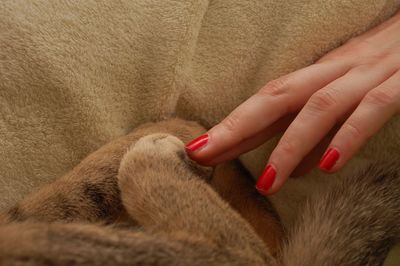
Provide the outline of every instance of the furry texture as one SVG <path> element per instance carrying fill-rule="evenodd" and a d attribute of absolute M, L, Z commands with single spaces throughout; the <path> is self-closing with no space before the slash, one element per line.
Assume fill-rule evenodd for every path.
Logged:
<path fill-rule="evenodd" d="M 189 137 L 200 129 L 196 124 L 177 120 L 145 125 L 130 134 L 105 146 L 88 157 L 69 174 L 29 196 L 16 206 L 0 215 L 0 265 L 203 265 L 381 265 L 392 244 L 400 239 L 400 171 L 397 163 L 391 169 L 372 166 L 357 176 L 350 176 L 335 183 L 326 194 L 316 194 L 309 201 L 297 226 L 287 237 L 287 243 L 282 252 L 277 253 L 284 238 L 279 222 L 271 206 L 254 192 L 253 184 L 244 179 L 245 173 L 226 164 L 218 173 L 194 163 L 186 156 L 182 141 L 169 133 Z M 268 225 L 268 230 L 259 229 Z M 234 198 L 229 192 L 236 192 Z"/>
<path fill-rule="evenodd" d="M 0 243 L 0 265 L 41 265 L 46 264 L 69 265 L 232 265 L 232 259 L 236 265 L 276 265 L 270 253 L 277 254 L 282 237 L 282 228 L 272 208 L 264 198 L 251 196 L 256 194 L 252 183 L 228 164 L 214 173 L 209 168 L 201 167 L 189 160 L 184 150 L 182 141 L 171 135 L 176 135 L 188 140 L 203 130 L 197 124 L 180 120 L 171 120 L 161 123 L 144 125 L 133 132 L 103 147 L 84 160 L 68 174 L 27 197 L 17 205 L 0 215 L 0 232 L 2 236 Z M 205 182 L 210 182 L 211 174 L 215 183 L 222 184 L 227 180 L 232 181 L 222 186 L 241 192 L 234 200 L 226 202 Z M 256 222 L 249 219 L 249 212 L 239 215 L 235 210 L 239 211 L 251 207 L 251 216 Z M 268 232 L 260 227 L 269 225 Z M 227 179 L 222 177 L 235 173 Z M 108 227 L 99 223 L 113 225 Z"/>
<path fill-rule="evenodd" d="M 227 0 L 155 1 L 59 1 L 55 3 L 43 0 L 24 1 L 18 0 L 5 0 L 0 3 L 0 152 L 0 209 L 9 206 L 37 187 L 64 174 L 80 162 L 84 157 L 112 139 L 127 134 L 132 128 L 144 123 L 175 115 L 200 122 L 206 127 L 210 127 L 227 115 L 231 110 L 270 80 L 309 64 L 328 51 L 355 35 L 377 24 L 392 15 L 400 5 L 400 0 L 375 0 L 353 1 L 344 0 L 256 1 Z M 297 216 L 297 204 L 308 192 L 307 188 L 320 189 L 309 183 L 292 185 L 302 190 L 283 192 L 275 202 L 286 225 Z M 399 122 L 390 124 L 362 155 L 372 157 L 380 147 L 386 147 L 393 154 L 398 154 L 398 142 Z M 256 176 L 262 168 L 271 145 L 242 158 L 247 169 Z M 320 173 L 311 180 L 319 180 Z M 315 181 L 319 186 L 324 181 Z"/>
<path fill-rule="evenodd" d="M 400 179 L 399 162 L 391 165 L 386 163 L 371 165 L 356 175 L 350 175 L 337 182 L 327 191 L 323 193 L 316 193 L 307 203 L 300 220 L 293 229 L 290 235 L 288 244 L 283 255 L 285 265 L 295 265 L 299 266 L 314 265 L 381 265 L 392 246 L 400 240 Z"/>
<path fill-rule="evenodd" d="M 175 115 L 200 122 L 209 128 L 228 114 L 231 110 L 270 80 L 311 63 L 319 57 L 354 36 L 380 23 L 396 12 L 400 5 L 400 0 L 376 0 L 354 1 L 343 0 L 281 1 L 264 0 L 250 1 L 205 0 L 177 1 L 64 1 L 53 2 L 42 0 L 25 1 L 5 0 L 0 5 L 0 209 L 6 209 L 40 186 L 66 173 L 88 154 L 116 137 L 126 134 L 131 128 L 148 121 L 160 120 Z M 279 194 L 271 198 L 285 226 L 290 229 L 300 215 L 301 208 L 308 196 L 316 191 L 325 191 L 332 180 L 350 174 L 344 171 L 333 177 L 315 172 L 302 179 L 290 180 Z M 397 116 L 347 165 L 350 171 L 386 154 L 396 160 L 400 160 L 399 141 L 400 124 Z M 277 142 L 273 140 L 257 150 L 241 157 L 241 161 L 253 176 L 258 176 L 264 165 L 266 156 Z"/>
<path fill-rule="evenodd" d="M 17 264 L 36 265 L 50 264 L 55 265 L 206 265 L 233 265 L 260 265 L 273 259 L 265 252 L 266 248 L 250 226 L 202 180 L 210 178 L 212 172 L 189 163 L 183 149 L 183 143 L 178 139 L 167 134 L 154 134 L 142 138 L 132 145 L 122 160 L 117 180 L 121 194 L 122 203 L 129 216 L 141 226 L 141 231 L 116 230 L 99 226 L 78 224 L 44 224 L 39 223 L 16 225 L 7 225 L 2 228 L 3 241 L 0 245 L 0 261 L 2 265 L 13 265 Z M 91 202 L 93 197 L 92 192 L 75 202 L 73 197 L 67 198 L 77 210 L 71 213 L 61 200 L 46 199 L 64 210 L 71 219 L 87 220 L 80 214 L 92 212 L 78 208 L 87 201 Z M 103 201 L 110 195 L 114 196 L 119 194 L 111 192 L 93 202 L 98 204 L 91 209 L 104 211 L 105 207 Z M 90 184 L 81 176 L 82 187 L 91 187 L 95 194 L 100 195 L 101 188 L 94 184 Z M 107 206 L 107 210 L 117 211 L 119 207 Z M 18 239 L 18 247 L 11 243 L 12 238 Z M 36 205 L 31 207 L 30 211 L 40 211 Z M 58 217 L 61 221 L 68 221 L 63 214 Z M 106 184 L 102 187 L 116 187 Z M 55 216 L 50 217 L 51 222 Z"/>

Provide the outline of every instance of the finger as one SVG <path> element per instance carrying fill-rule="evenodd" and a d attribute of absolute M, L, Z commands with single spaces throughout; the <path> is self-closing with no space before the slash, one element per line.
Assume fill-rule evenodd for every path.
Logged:
<path fill-rule="evenodd" d="M 320 168 L 325 171 L 330 172 L 334 172 L 342 168 L 349 159 L 366 143 L 369 138 L 377 133 L 392 116 L 399 112 L 400 106 L 400 72 L 398 72 L 376 88 L 372 90 L 368 93 L 354 112 L 343 125 L 332 141 L 328 150 L 325 154 L 320 163 Z"/>
<path fill-rule="evenodd" d="M 284 131 L 288 127 L 295 117 L 295 115 L 288 115 L 274 123 L 270 126 L 255 135 L 248 138 L 240 143 L 240 145 L 236 145 L 231 149 L 221 154 L 214 158 L 210 161 L 201 162 L 202 164 L 207 165 L 215 165 L 231 160 L 235 158 L 239 155 L 247 152 L 259 146 L 267 141 L 276 135 Z"/>
<path fill-rule="evenodd" d="M 275 172 L 274 183 L 266 182 L 272 187 L 257 187 L 264 193 L 274 193 L 280 188 L 296 166 L 297 166 L 304 156 L 310 152 L 334 126 L 334 125 L 356 106 L 367 92 L 381 83 L 389 77 L 393 72 L 394 63 L 386 61 L 372 66 L 366 66 L 355 68 L 350 71 L 345 75 L 326 86 L 313 95 L 287 130 L 271 155 L 269 162 L 274 168 Z M 272 179 L 271 175 L 266 177 L 262 176 L 261 179 Z M 260 184 L 264 182 L 260 179 Z"/>
<path fill-rule="evenodd" d="M 309 172 L 313 167 L 317 166 L 319 162 L 322 155 L 323 155 L 338 129 L 336 126 L 335 129 L 330 131 L 330 133 L 308 154 L 303 159 L 296 169 L 295 168 L 291 176 L 295 177 L 303 175 Z M 274 136 L 285 130 L 288 126 L 293 120 L 294 116 L 287 116 L 284 122 L 282 119 L 275 123 L 270 127 L 266 130 L 262 131 L 261 135 L 262 139 L 267 135 L 270 136 Z M 231 160 L 235 158 L 228 152 L 217 157 L 216 159 L 209 162 L 202 162 L 202 164 L 209 165 L 216 165 L 226 161 Z M 258 136 L 255 136 L 245 141 L 249 144 L 246 150 L 240 151 L 240 154 L 244 153 L 251 150 L 266 141 L 262 140 L 258 140 Z M 251 143 L 254 139 L 255 143 Z M 235 151 L 231 153 L 237 153 Z"/>
<path fill-rule="evenodd" d="M 296 167 L 290 175 L 290 177 L 297 177 L 302 176 L 306 174 L 312 170 L 315 166 L 317 166 L 320 161 L 321 156 L 324 154 L 338 129 L 336 126 L 335 128 L 330 131 L 312 150 L 308 153 Z"/>
<path fill-rule="evenodd" d="M 294 113 L 301 108 L 313 92 L 345 73 L 349 68 L 345 62 L 328 62 L 321 64 L 315 64 L 292 73 L 284 77 L 269 83 L 257 93 L 242 104 L 220 123 L 210 130 L 207 135 L 193 141 L 186 146 L 189 156 L 196 161 L 209 161 L 224 152 L 232 148 L 251 136 L 255 135 L 265 129 L 280 118 L 290 113 Z"/>

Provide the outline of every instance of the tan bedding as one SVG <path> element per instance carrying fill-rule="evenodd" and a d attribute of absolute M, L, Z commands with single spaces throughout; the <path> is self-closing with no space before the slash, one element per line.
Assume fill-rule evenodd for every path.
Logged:
<path fill-rule="evenodd" d="M 0 6 L 0 209 L 13 203 L 38 186 L 62 175 L 88 154 L 112 139 L 125 133 L 143 122 L 177 116 L 198 121 L 209 128 L 268 81 L 309 64 L 328 51 L 350 38 L 390 17 L 400 6 L 400 0 L 311 0 L 284 1 L 262 0 L 251 1 L 233 0 L 198 1 L 181 0 L 89 1 L 3 0 Z M 280 193 L 272 198 L 287 226 L 297 216 L 298 206 L 312 190 L 324 188 L 333 176 L 326 177 L 317 171 L 306 177 L 290 181 Z M 379 133 L 346 169 L 361 166 L 367 159 L 380 158 L 383 154 L 400 159 L 400 122 L 398 117 Z M 274 141 L 240 159 L 255 176 L 261 171 Z"/>

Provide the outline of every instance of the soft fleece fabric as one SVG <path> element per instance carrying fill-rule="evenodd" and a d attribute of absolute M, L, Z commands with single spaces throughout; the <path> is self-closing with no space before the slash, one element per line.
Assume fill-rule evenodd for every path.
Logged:
<path fill-rule="evenodd" d="M 354 36 L 380 23 L 395 13 L 400 7 L 400 0 L 293 0 L 287 1 L 265 0 L 246 1 L 240 0 L 184 0 L 88 1 L 2 0 L 0 6 L 0 209 L 10 205 L 38 186 L 62 175 L 87 155 L 115 137 L 125 134 L 140 123 L 176 116 L 198 121 L 207 127 L 211 127 L 226 116 L 230 111 L 270 80 L 310 64 L 324 54 Z M 306 177 L 290 181 L 280 193 L 272 198 L 287 227 L 295 219 L 299 205 L 313 190 L 325 188 L 332 176 L 326 177 L 318 171 Z M 384 153 L 396 159 L 400 158 L 400 119 L 393 119 L 346 168 L 352 169 Z M 263 147 L 241 158 L 246 167 L 256 176 L 260 173 L 275 142 L 271 142 Z"/>

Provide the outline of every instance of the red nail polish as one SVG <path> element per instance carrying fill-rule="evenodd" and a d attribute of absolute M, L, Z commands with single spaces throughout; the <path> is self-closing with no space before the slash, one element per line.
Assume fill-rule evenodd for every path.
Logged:
<path fill-rule="evenodd" d="M 273 166 L 269 165 L 265 168 L 265 169 L 262 174 L 259 178 L 256 185 L 257 190 L 261 191 L 262 192 L 268 192 L 268 191 L 272 186 L 275 180 L 276 175 L 276 171 Z"/>
<path fill-rule="evenodd" d="M 206 144 L 207 144 L 209 138 L 208 134 L 205 134 L 195 139 L 189 143 L 185 146 L 187 152 L 193 152 L 204 146 Z"/>
<path fill-rule="evenodd" d="M 323 170 L 329 171 L 335 164 L 339 158 L 340 156 L 340 155 L 337 149 L 333 148 L 329 148 L 325 154 L 322 158 L 319 164 L 319 168 Z"/>

